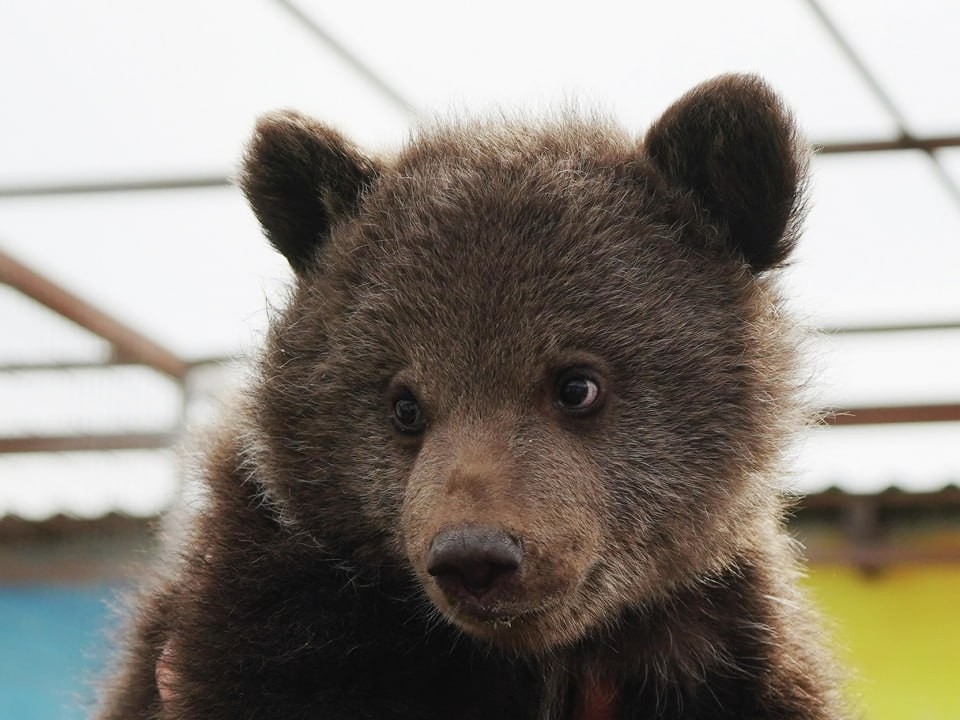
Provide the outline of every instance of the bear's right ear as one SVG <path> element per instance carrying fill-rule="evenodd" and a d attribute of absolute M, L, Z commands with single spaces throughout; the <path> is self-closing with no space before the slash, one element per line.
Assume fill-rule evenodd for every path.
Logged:
<path fill-rule="evenodd" d="M 356 213 L 362 191 L 377 177 L 377 166 L 337 132 L 318 122 L 292 111 L 280 111 L 260 118 L 246 153 L 239 179 L 239 184 L 272 245 L 286 257 L 296 274 L 301 275 L 309 270 L 316 256 L 316 251 L 328 236 L 334 222 Z"/>
<path fill-rule="evenodd" d="M 790 115 L 776 95 L 758 77 L 747 75 L 725 75 L 701 84 L 672 105 L 650 129 L 644 141 L 646 154 L 674 188 L 689 193 L 723 229 L 729 248 L 743 258 L 754 272 L 760 272 L 784 262 L 792 249 L 802 213 L 807 151 Z"/>

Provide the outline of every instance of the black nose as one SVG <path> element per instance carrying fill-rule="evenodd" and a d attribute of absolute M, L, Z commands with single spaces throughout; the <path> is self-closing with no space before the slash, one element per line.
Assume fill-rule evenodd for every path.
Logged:
<path fill-rule="evenodd" d="M 519 543 L 502 530 L 479 526 L 466 526 L 442 532 L 434 538 L 427 559 L 427 570 L 447 594 L 468 594 L 478 599 L 503 584 L 519 569 L 522 559 L 522 550 Z"/>

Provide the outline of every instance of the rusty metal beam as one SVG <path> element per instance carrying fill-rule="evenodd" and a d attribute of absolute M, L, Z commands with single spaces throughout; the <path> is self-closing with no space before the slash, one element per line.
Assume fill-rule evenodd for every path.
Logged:
<path fill-rule="evenodd" d="M 908 491 L 893 487 L 874 493 L 863 495 L 834 488 L 792 498 L 796 501 L 795 514 L 800 518 L 818 516 L 822 517 L 840 511 L 846 511 L 853 500 L 864 496 L 872 498 L 881 513 L 900 512 L 913 512 L 934 509 L 960 513 L 960 488 L 954 485 L 946 485 L 940 489 L 929 491 Z M 950 479 L 945 477 L 944 484 Z"/>
<path fill-rule="evenodd" d="M 161 432 L 159 433 L 130 433 L 120 434 L 33 436 L 0 438 L 0 454 L 11 453 L 35 453 L 105 451 L 152 449 L 163 449 L 171 447 L 179 436 L 174 432 Z"/>
<path fill-rule="evenodd" d="M 0 249 L 0 282 L 6 283 L 29 297 L 111 343 L 118 356 L 136 361 L 153 368 L 178 380 L 182 380 L 189 369 L 189 364 L 167 349 L 31 269 Z"/>
<path fill-rule="evenodd" d="M 960 548 L 954 547 L 939 548 L 935 547 L 902 547 L 894 545 L 860 546 L 850 543 L 844 543 L 834 547 L 807 547 L 803 554 L 807 563 L 814 565 L 844 565 L 856 567 L 871 575 L 890 567 L 909 565 L 933 565 L 954 564 L 960 562 Z"/>
<path fill-rule="evenodd" d="M 960 422 L 960 403 L 941 404 L 852 408 L 831 410 L 824 414 L 824 424 L 838 426 L 930 422 Z"/>
<path fill-rule="evenodd" d="M 917 137 L 907 135 L 891 139 L 864 140 L 837 142 L 813 143 L 813 149 L 815 153 L 822 155 L 916 150 L 929 153 L 939 149 L 960 147 L 960 135 Z"/>

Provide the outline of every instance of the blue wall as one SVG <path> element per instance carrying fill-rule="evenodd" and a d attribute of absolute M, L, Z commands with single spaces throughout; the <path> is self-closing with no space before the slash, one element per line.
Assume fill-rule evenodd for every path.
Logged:
<path fill-rule="evenodd" d="M 107 653 L 107 630 L 114 616 L 108 605 L 116 598 L 116 587 L 107 585 L 75 586 L 46 586 L 38 585 L 9 587 L 0 585 L 0 720 L 80 720 L 88 716 L 94 697 L 93 686 L 103 669 Z"/>

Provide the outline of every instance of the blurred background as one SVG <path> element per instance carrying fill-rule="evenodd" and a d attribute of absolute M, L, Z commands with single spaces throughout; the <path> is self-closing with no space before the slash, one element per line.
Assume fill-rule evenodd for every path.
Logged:
<path fill-rule="evenodd" d="M 290 271 L 268 247 L 230 178 L 257 114 L 279 107 L 295 107 L 334 124 L 371 152 L 397 147 L 421 119 L 507 107 L 542 112 L 571 105 L 603 109 L 637 134 L 688 87 L 724 71 L 760 72 L 782 93 L 816 148 L 807 231 L 785 279 L 795 314 L 822 333 L 812 342 L 808 384 L 826 419 L 803 438 L 783 488 L 799 501 L 791 522 L 809 557 L 809 588 L 830 618 L 838 651 L 854 672 L 849 691 L 868 720 L 960 718 L 960 323 L 960 4 L 938 0 L 691 0 L 575 3 L 493 0 L 477 5 L 427 1 L 218 0 L 110 1 L 6 0 L 0 7 L 0 591 L 0 719 L 84 718 L 106 654 L 111 604 L 152 553 L 151 530 L 178 495 L 182 476 L 175 447 L 185 428 L 207 422 L 260 343 L 270 303 L 281 303 Z"/>

